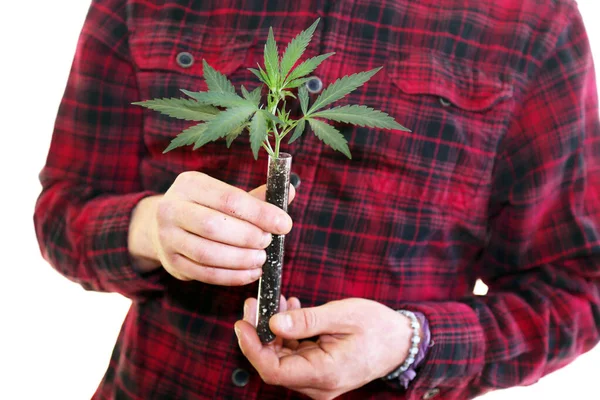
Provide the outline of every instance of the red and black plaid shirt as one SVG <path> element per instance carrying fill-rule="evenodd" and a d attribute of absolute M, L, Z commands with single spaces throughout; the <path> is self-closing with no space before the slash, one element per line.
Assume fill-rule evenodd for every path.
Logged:
<path fill-rule="evenodd" d="M 257 294 L 257 284 L 235 289 L 175 280 L 162 272 L 141 276 L 133 267 L 126 247 L 131 210 L 142 197 L 165 191 L 179 173 L 193 169 L 248 190 L 265 182 L 266 159 L 254 162 L 247 138 L 239 138 L 228 151 L 224 141 L 211 143 L 195 153 L 186 148 L 163 155 L 162 150 L 186 124 L 130 104 L 134 101 L 182 95 L 178 89 L 206 90 L 200 60 L 205 59 L 235 82 L 253 90 L 257 80 L 246 68 L 260 63 L 269 26 L 273 26 L 280 43 L 285 43 L 320 16 L 322 20 L 306 55 L 337 52 L 314 73 L 327 85 L 341 76 L 384 65 L 384 69 L 344 102 L 365 104 L 387 111 L 413 133 L 342 126 L 354 157 L 351 162 L 309 133 L 289 148 L 302 187 L 289 212 L 296 224 L 287 239 L 282 293 L 299 297 L 306 307 L 338 299 L 358 296 L 426 314 L 435 344 L 408 390 L 396 389 L 376 381 L 343 398 L 417 399 L 437 387 L 441 399 L 463 399 L 497 388 L 531 384 L 593 347 L 600 338 L 600 131 L 596 86 L 589 44 L 578 9 L 572 0 L 467 0 L 207 1 L 95 0 L 87 17 L 57 120 L 47 163 L 41 174 L 43 190 L 36 207 L 35 225 L 43 254 L 59 272 L 90 290 L 118 292 L 134 300 L 95 399 L 295 399 L 299 394 L 264 384 L 241 354 L 233 330 L 246 298 Z M 249 384 L 240 388 L 232 383 L 232 372 L 239 368 L 250 371 Z M 471 290 L 479 277 L 491 288 L 487 296 L 474 296 Z M 178 65 L 177 54 L 189 51 L 197 62 L 187 69 Z"/>

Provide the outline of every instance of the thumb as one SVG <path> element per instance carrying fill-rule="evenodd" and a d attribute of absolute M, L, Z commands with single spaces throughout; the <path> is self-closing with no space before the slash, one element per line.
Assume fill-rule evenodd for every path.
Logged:
<path fill-rule="evenodd" d="M 270 320 L 270 328 L 276 335 L 288 339 L 302 339 L 324 334 L 340 334 L 351 333 L 353 326 L 347 322 L 350 318 L 345 318 L 345 313 L 343 308 L 338 306 L 333 303 L 329 303 L 322 306 L 309 308 L 296 309 L 274 315 Z"/>

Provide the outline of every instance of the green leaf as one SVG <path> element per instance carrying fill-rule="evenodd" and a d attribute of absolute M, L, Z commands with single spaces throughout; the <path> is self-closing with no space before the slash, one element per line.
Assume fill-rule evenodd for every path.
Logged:
<path fill-rule="evenodd" d="M 195 142 L 194 150 L 210 142 L 226 136 L 230 132 L 244 124 L 252 115 L 258 109 L 253 105 L 246 105 L 244 106 L 230 108 L 220 113 L 220 114 L 207 124 L 206 132 Z"/>
<path fill-rule="evenodd" d="M 264 113 L 258 112 L 255 113 L 249 128 L 250 136 L 251 148 L 255 159 L 259 158 L 258 157 L 258 153 L 261 147 L 263 142 L 267 139 L 267 127 L 265 118 Z"/>
<path fill-rule="evenodd" d="M 236 94 L 228 93 L 210 92 L 193 92 L 183 89 L 180 90 L 190 97 L 191 97 L 200 103 L 206 104 L 210 104 L 215 106 L 224 107 L 237 107 L 253 105 L 252 103 Z"/>
<path fill-rule="evenodd" d="M 219 109 L 208 105 L 198 103 L 197 101 L 191 99 L 177 98 L 163 98 L 131 103 L 133 104 L 141 106 L 175 118 L 191 121 L 208 121 L 215 117 L 220 111 Z"/>
<path fill-rule="evenodd" d="M 383 67 L 380 67 L 375 69 L 343 77 L 337 80 L 325 89 L 315 101 L 309 111 L 309 115 L 315 111 L 342 98 L 364 84 Z"/>
<path fill-rule="evenodd" d="M 273 122 L 281 125 L 285 125 L 285 124 L 281 119 L 269 112 L 265 110 L 260 110 L 260 113 L 262 113 L 264 117 L 269 119 L 273 121 Z"/>
<path fill-rule="evenodd" d="M 227 148 L 231 148 L 230 147 L 232 143 L 243 131 L 247 126 L 247 124 L 243 124 L 236 128 L 226 135 L 226 140 Z"/>
<path fill-rule="evenodd" d="M 314 57 L 307 60 L 302 63 L 292 70 L 288 76 L 286 81 L 289 82 L 307 75 L 314 71 L 324 60 L 335 54 L 333 52 Z"/>
<path fill-rule="evenodd" d="M 276 86 L 279 81 L 279 55 L 277 45 L 274 36 L 272 27 L 270 27 L 268 36 L 267 41 L 265 45 L 264 52 L 264 56 L 265 68 L 267 73 L 268 79 L 271 84 L 270 87 Z"/>
<path fill-rule="evenodd" d="M 304 118 L 300 119 L 296 126 L 296 127 L 292 136 L 288 142 L 288 144 L 290 144 L 297 140 L 304 132 L 305 130 L 306 121 Z"/>
<path fill-rule="evenodd" d="M 288 44 L 281 61 L 281 80 L 285 79 L 291 69 L 302 56 L 312 38 L 314 32 L 319 22 L 318 18 L 307 30 L 303 31 L 299 34 Z"/>
<path fill-rule="evenodd" d="M 163 154 L 168 152 L 176 148 L 180 147 L 194 144 L 204 132 L 206 130 L 207 124 L 203 123 L 204 124 L 199 124 L 186 129 L 179 134 L 172 140 L 167 148 L 163 152 Z"/>
<path fill-rule="evenodd" d="M 259 70 L 253 68 L 249 68 L 247 69 L 255 75 L 256 75 L 259 80 L 268 86 L 270 86 L 269 83 L 268 79 L 262 70 L 259 71 Z"/>
<path fill-rule="evenodd" d="M 360 126 L 364 126 L 377 128 L 396 129 L 406 131 L 410 131 L 395 121 L 394 118 L 383 112 L 366 106 L 358 105 L 347 105 L 349 106 L 337 107 L 311 114 L 312 117 L 319 117 L 339 122 L 348 123 Z"/>
<path fill-rule="evenodd" d="M 241 91 L 243 96 L 246 100 L 250 100 L 247 98 L 249 97 L 249 93 L 244 86 L 245 85 L 241 85 Z"/>
<path fill-rule="evenodd" d="M 235 94 L 235 89 L 231 82 L 224 75 L 217 71 L 208 64 L 206 60 L 203 60 L 203 74 L 210 92 L 211 91 L 222 93 L 230 93 Z"/>
<path fill-rule="evenodd" d="M 284 96 L 281 98 L 285 99 L 287 97 L 291 97 L 295 99 L 296 99 L 296 97 L 291 91 L 287 90 L 282 90 L 280 93 Z"/>
<path fill-rule="evenodd" d="M 298 92 L 301 108 L 303 115 L 307 114 L 309 99 L 308 91 L 306 87 L 305 86 L 301 86 Z"/>
<path fill-rule="evenodd" d="M 347 142 L 343 135 L 334 127 L 324 122 L 315 119 L 309 118 L 308 120 L 311 127 L 316 136 L 326 144 L 333 148 L 333 149 L 341 152 L 345 155 L 350 159 L 352 158 L 350 151 L 348 147 Z"/>
<path fill-rule="evenodd" d="M 310 80 L 310 78 L 298 78 L 288 83 L 283 87 L 286 89 L 290 89 L 298 87 L 305 84 L 306 82 Z"/>
<path fill-rule="evenodd" d="M 263 85 L 260 85 L 251 92 L 250 91 L 249 96 L 247 99 L 253 103 L 258 106 L 260 103 L 262 92 Z"/>

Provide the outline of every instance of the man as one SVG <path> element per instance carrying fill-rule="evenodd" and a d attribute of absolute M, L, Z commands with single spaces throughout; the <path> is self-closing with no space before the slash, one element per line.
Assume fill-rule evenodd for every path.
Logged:
<path fill-rule="evenodd" d="M 590 50 L 581 18 L 574 1 L 378 1 L 218 2 L 94 0 L 85 23 L 57 121 L 47 163 L 40 176 L 44 188 L 36 207 L 35 224 L 43 254 L 58 271 L 90 290 L 119 292 L 133 300 L 106 373 L 94 399 L 255 399 L 330 398 L 367 399 L 467 399 L 498 388 L 531 384 L 592 348 L 600 339 L 600 129 L 595 81 Z M 383 70 L 347 100 L 385 110 L 413 132 L 341 127 L 355 158 L 349 162 L 308 133 L 286 150 L 294 156 L 293 169 L 301 183 L 288 215 L 264 202 L 265 160 L 253 162 L 247 138 L 239 138 L 228 151 L 222 142 L 213 142 L 195 153 L 185 149 L 162 154 L 169 141 L 185 125 L 130 105 L 134 101 L 179 95 L 179 89 L 207 90 L 201 76 L 203 58 L 238 85 L 254 89 L 257 80 L 246 69 L 260 61 L 269 25 L 283 44 L 318 18 L 322 18 L 306 56 L 337 52 L 315 72 L 313 96 L 341 76 L 383 65 Z M 277 342 L 261 346 L 254 329 L 256 284 L 271 235 L 288 233 L 282 291 L 291 298 L 282 301 L 282 312 L 270 321 Z M 479 277 L 490 287 L 487 296 L 472 295 L 473 284 Z"/>

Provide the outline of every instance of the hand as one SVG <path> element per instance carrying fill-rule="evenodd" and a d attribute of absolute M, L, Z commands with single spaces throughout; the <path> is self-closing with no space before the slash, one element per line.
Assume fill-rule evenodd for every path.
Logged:
<path fill-rule="evenodd" d="M 362 386 L 391 372 L 404 362 L 408 355 L 412 336 L 410 319 L 379 303 L 364 299 L 353 298 L 329 303 L 322 306 L 311 308 L 301 308 L 279 313 L 271 318 L 270 327 L 278 337 L 274 344 L 262 345 L 257 335 L 251 318 L 236 322 L 235 328 L 241 350 L 256 369 L 266 383 L 286 387 L 304 394 L 314 399 L 332 399 L 342 394 Z M 247 300 L 247 307 L 256 307 L 256 300 Z M 318 341 L 298 340 L 319 335 Z M 244 315 L 254 316 L 255 311 L 251 310 Z"/>
<path fill-rule="evenodd" d="M 187 172 L 180 174 L 164 196 L 154 196 L 142 200 L 133 212 L 129 235 L 129 249 L 139 268 L 147 272 L 162 265 L 172 276 L 182 280 L 194 280 L 217 285 L 233 286 L 251 283 L 260 277 L 266 257 L 265 249 L 271 241 L 271 234 L 286 234 L 291 230 L 292 221 L 288 214 L 279 208 L 264 201 L 266 189 L 264 185 L 248 193 L 242 190 L 198 172 Z M 295 189 L 290 185 L 290 203 L 295 195 Z"/>

